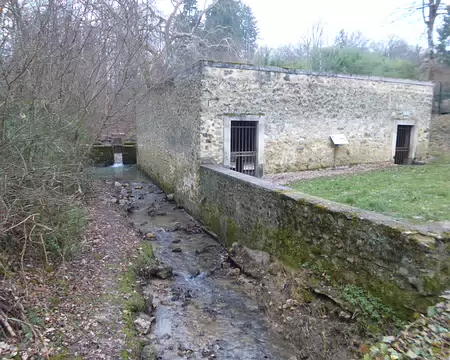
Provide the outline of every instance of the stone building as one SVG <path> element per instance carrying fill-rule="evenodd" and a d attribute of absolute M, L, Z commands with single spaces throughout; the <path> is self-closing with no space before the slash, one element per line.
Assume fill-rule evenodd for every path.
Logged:
<path fill-rule="evenodd" d="M 148 103 L 139 113 L 137 123 L 138 164 L 166 189 L 177 193 L 179 197 L 197 201 L 198 170 L 201 163 L 220 164 L 238 171 L 257 176 L 265 174 L 364 163 L 387 162 L 407 163 L 425 156 L 428 145 L 428 129 L 431 116 L 433 89 L 433 83 L 406 80 L 344 75 L 326 75 L 279 68 L 201 61 L 175 78 L 152 89 Z"/>

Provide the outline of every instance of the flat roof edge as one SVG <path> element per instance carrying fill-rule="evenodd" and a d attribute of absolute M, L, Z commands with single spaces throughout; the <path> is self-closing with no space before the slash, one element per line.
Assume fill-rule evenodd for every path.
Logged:
<path fill-rule="evenodd" d="M 284 68 L 273 66 L 261 66 L 242 63 L 225 62 L 210 60 L 201 60 L 192 66 L 192 68 L 199 66 L 206 67 L 230 69 L 259 71 L 283 73 L 297 75 L 321 76 L 325 77 L 336 78 L 360 80 L 370 81 L 385 82 L 403 84 L 434 87 L 434 83 L 429 81 L 424 81 L 405 79 L 372 76 L 356 75 L 340 74 L 324 73 L 309 71 Z"/>

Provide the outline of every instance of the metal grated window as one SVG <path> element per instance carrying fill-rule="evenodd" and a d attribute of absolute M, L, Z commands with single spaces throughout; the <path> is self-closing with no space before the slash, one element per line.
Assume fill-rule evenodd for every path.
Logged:
<path fill-rule="evenodd" d="M 253 121 L 231 121 L 231 156 L 230 167 L 232 170 L 250 175 L 255 176 L 256 172 L 257 152 L 257 122 Z"/>

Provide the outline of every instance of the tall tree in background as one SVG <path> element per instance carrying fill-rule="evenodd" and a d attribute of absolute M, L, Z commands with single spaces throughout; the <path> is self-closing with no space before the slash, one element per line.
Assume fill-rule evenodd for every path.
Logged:
<path fill-rule="evenodd" d="M 435 26 L 437 18 L 444 13 L 445 6 L 441 0 L 418 0 L 413 2 L 411 6 L 407 8 L 407 16 L 420 11 L 424 22 L 426 26 L 427 43 L 428 47 L 427 52 L 428 52 L 427 61 L 428 63 L 426 69 L 426 78 L 429 80 L 434 80 L 434 71 L 436 63 L 435 54 L 435 47 L 434 38 Z"/>
<path fill-rule="evenodd" d="M 420 76 L 419 69 L 421 57 L 420 47 L 408 45 L 406 41 L 397 37 L 392 37 L 386 42 L 370 42 L 359 32 L 349 33 L 342 29 L 336 36 L 332 45 L 327 45 L 323 36 L 324 30 L 322 24 L 315 24 L 296 46 L 289 45 L 274 49 L 266 48 L 259 49 L 254 58 L 255 63 L 260 64 L 288 67 L 298 69 L 328 73 L 338 73 L 380 76 L 400 78 L 418 79 Z"/>
<path fill-rule="evenodd" d="M 236 59 L 248 59 L 255 53 L 257 46 L 258 28 L 251 8 L 244 4 L 239 0 L 219 0 L 216 5 L 209 10 L 206 14 L 204 28 L 206 34 L 205 37 L 215 44 L 215 50 L 210 56 L 224 60 L 231 60 L 230 57 Z"/>
<path fill-rule="evenodd" d="M 438 59 L 447 65 L 450 65 L 450 51 L 448 50 L 450 45 L 450 7 L 446 7 L 446 14 L 444 14 L 443 22 L 441 26 L 437 31 L 439 36 L 439 42 L 437 47 L 437 51 Z"/>
<path fill-rule="evenodd" d="M 195 26 L 199 19 L 199 15 L 202 13 L 198 10 L 197 0 L 184 0 L 183 4 L 183 8 L 177 19 L 178 24 L 179 28 L 185 31 L 190 29 Z"/>

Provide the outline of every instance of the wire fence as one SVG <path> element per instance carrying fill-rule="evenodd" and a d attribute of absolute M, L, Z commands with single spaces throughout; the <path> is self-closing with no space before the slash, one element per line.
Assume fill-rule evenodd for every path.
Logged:
<path fill-rule="evenodd" d="M 443 82 L 436 84 L 434 96 L 433 109 L 435 113 L 442 114 L 450 114 L 450 83 L 441 83 Z"/>

